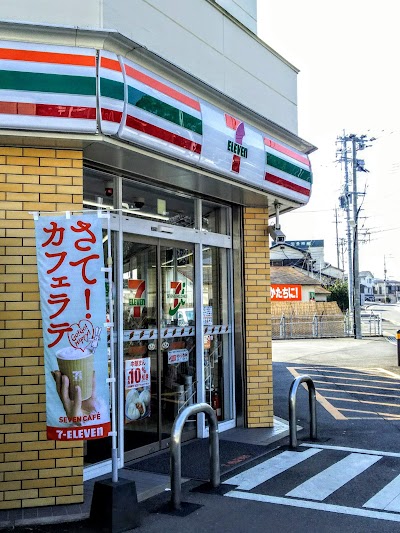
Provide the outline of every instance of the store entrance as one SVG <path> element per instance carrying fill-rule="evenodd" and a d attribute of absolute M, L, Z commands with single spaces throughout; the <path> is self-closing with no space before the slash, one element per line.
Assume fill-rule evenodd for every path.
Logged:
<path fill-rule="evenodd" d="M 192 244 L 125 235 L 123 242 L 123 275 L 122 279 L 123 309 L 123 365 L 124 387 L 124 438 L 125 460 L 129 460 L 166 447 L 175 418 L 184 407 L 196 401 L 196 374 L 194 249 Z M 185 425 L 184 439 L 196 437 L 196 419 Z"/>

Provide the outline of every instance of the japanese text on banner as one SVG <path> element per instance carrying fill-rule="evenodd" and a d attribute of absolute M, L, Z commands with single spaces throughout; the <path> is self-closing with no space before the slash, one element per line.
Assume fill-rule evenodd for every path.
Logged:
<path fill-rule="evenodd" d="M 87 440 L 107 437 L 110 430 L 109 393 L 107 381 L 108 371 L 108 356 L 106 332 L 104 326 L 106 315 L 105 283 L 101 220 L 95 212 L 77 215 L 65 216 L 40 216 L 35 222 L 36 245 L 43 331 L 46 387 L 47 438 L 55 440 Z"/>
<path fill-rule="evenodd" d="M 277 284 L 273 284 L 275 285 L 271 285 L 271 301 L 302 301 L 302 289 L 301 285 Z"/>

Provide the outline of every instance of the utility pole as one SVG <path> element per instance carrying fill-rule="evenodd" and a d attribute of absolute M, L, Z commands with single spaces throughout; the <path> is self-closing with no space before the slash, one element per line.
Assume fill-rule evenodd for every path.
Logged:
<path fill-rule="evenodd" d="M 340 252 L 342 268 L 343 272 L 345 271 L 344 254 L 344 244 L 345 246 L 346 239 L 342 238 L 340 238 L 339 243 L 340 248 Z M 344 280 L 344 277 L 343 278 Z"/>
<path fill-rule="evenodd" d="M 387 276 L 386 261 L 386 257 L 384 254 L 384 303 L 386 303 L 387 299 Z"/>
<path fill-rule="evenodd" d="M 357 171 L 369 172 L 364 167 L 364 161 L 357 159 L 357 151 L 372 145 L 366 145 L 366 142 L 375 140 L 375 138 L 367 139 L 366 135 L 357 136 L 353 134 L 349 135 L 344 135 L 337 139 L 342 143 L 341 156 L 340 160 L 344 162 L 345 178 L 344 194 L 341 198 L 341 207 L 346 208 L 347 226 L 348 257 L 349 281 L 348 285 L 349 293 L 349 313 L 353 318 L 353 326 L 354 336 L 357 340 L 362 338 L 361 327 L 360 284 L 359 273 L 359 229 L 358 224 L 359 220 L 358 203 L 357 176 Z M 352 180 L 353 190 L 349 192 L 349 179 L 347 149 L 347 142 L 351 142 L 352 152 Z M 352 197 L 353 213 L 351 218 L 349 197 Z"/>
<path fill-rule="evenodd" d="M 346 226 L 347 244 L 348 266 L 348 294 L 349 306 L 348 310 L 349 316 L 353 319 L 354 314 L 353 299 L 354 295 L 353 286 L 353 256 L 352 252 L 353 248 L 352 243 L 352 236 L 350 224 L 351 215 L 350 212 L 349 176 L 348 167 L 348 157 L 347 142 L 350 140 L 343 131 L 343 137 L 338 137 L 338 141 L 342 144 L 342 148 L 339 149 L 340 157 L 340 161 L 344 163 L 345 180 L 344 189 L 344 193 L 340 200 L 340 206 L 346 210 Z"/>
<path fill-rule="evenodd" d="M 337 258 L 337 266 L 340 270 L 340 256 L 339 245 L 338 226 L 338 217 L 337 208 L 335 208 L 335 217 L 336 235 L 336 240 Z"/>
<path fill-rule="evenodd" d="M 354 335 L 356 339 L 362 339 L 361 325 L 360 292 L 359 267 L 359 240 L 358 221 L 357 172 L 357 147 L 356 143 L 360 141 L 355 135 L 351 135 L 352 147 L 353 184 L 353 216 L 354 226 L 353 249 L 353 265 L 354 287 Z"/>

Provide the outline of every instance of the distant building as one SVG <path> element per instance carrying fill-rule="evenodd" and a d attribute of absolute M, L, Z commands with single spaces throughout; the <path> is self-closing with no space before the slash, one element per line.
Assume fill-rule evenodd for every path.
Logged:
<path fill-rule="evenodd" d="M 344 271 L 324 261 L 324 240 L 306 240 L 296 241 L 293 240 L 282 243 L 273 243 L 270 249 L 270 266 L 291 266 L 303 271 L 306 271 L 308 275 L 316 279 L 321 283 L 325 285 L 333 284 L 338 279 L 342 280 L 346 277 Z"/>
<path fill-rule="evenodd" d="M 270 249 L 270 266 L 292 266 L 311 272 L 313 268 L 313 260 L 311 255 L 308 251 L 295 247 L 286 241 L 285 243 L 273 244 Z"/>
<path fill-rule="evenodd" d="M 380 302 L 385 302 L 385 299 L 389 303 L 396 303 L 400 301 L 400 281 L 384 279 L 374 278 L 374 293 L 375 301 Z"/>
<path fill-rule="evenodd" d="M 308 253 L 311 257 L 315 264 L 316 268 L 319 268 L 320 266 L 325 264 L 324 255 L 324 240 L 306 240 L 286 240 L 285 243 L 293 247 Z"/>
<path fill-rule="evenodd" d="M 374 293 L 374 278 L 373 274 L 369 271 L 362 271 L 359 273 L 360 289 L 360 301 L 361 305 L 367 302 L 371 302 L 375 300 Z"/>

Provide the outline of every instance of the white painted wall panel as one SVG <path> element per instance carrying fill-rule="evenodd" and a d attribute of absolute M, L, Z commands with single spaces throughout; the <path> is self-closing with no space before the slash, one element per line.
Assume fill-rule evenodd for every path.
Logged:
<path fill-rule="evenodd" d="M 248 36 L 244 37 L 242 31 L 228 20 L 225 19 L 224 30 L 224 51 L 227 58 L 233 63 L 239 66 L 263 83 L 267 85 L 275 91 L 279 88 L 279 93 L 285 98 L 294 103 L 297 101 L 297 73 L 291 69 L 275 55 L 266 50 L 257 40 L 252 39 Z"/>
<path fill-rule="evenodd" d="M 41 24 L 51 24 L 63 26 L 73 26 L 98 28 L 102 25 L 101 14 L 101 0 L 70 0 L 66 1 L 62 0 L 12 0 L 14 1 L 3 0 L 1 2 L 0 19 L 22 22 L 27 22 Z"/>
<path fill-rule="evenodd" d="M 226 65 L 225 74 L 226 85 L 229 89 L 230 96 L 251 109 L 256 110 L 262 115 L 292 132 L 297 132 L 297 106 L 285 98 L 275 90 L 252 76 L 247 72 L 235 64 L 230 63 Z"/>
<path fill-rule="evenodd" d="M 163 57 L 167 57 L 164 48 L 173 48 L 177 54 L 181 39 L 190 47 L 190 39 L 194 38 L 207 43 L 209 47 L 222 50 L 223 44 L 223 15 L 203 0 L 192 0 L 190 6 L 183 0 L 176 0 L 167 4 L 162 0 L 104 0 L 104 27 L 116 29 L 125 36 L 159 53 Z M 157 50 L 152 49 L 157 46 Z"/>
<path fill-rule="evenodd" d="M 218 4 L 254 33 L 256 33 L 257 29 L 257 0 L 216 0 L 217 5 Z"/>

